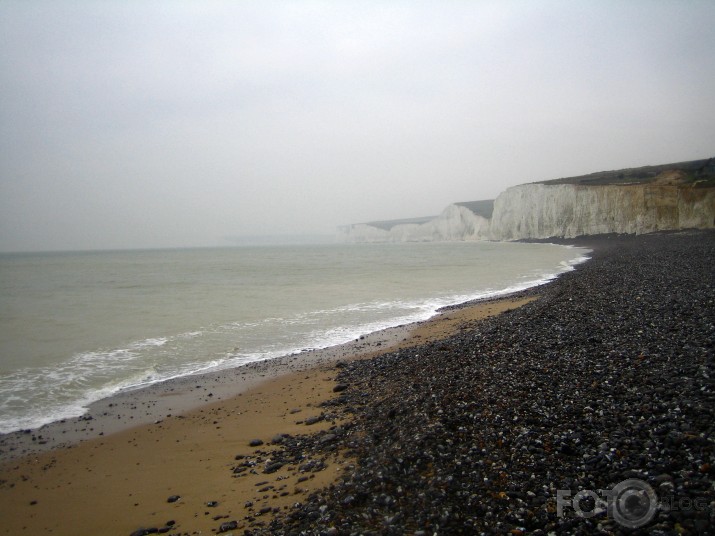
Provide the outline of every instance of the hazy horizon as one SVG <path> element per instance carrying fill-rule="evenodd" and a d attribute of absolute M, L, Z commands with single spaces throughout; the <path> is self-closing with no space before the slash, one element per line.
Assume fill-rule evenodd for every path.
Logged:
<path fill-rule="evenodd" d="M 0 252 L 191 247 L 230 245 L 227 237 L 334 235 L 341 224 L 436 215 L 450 203 L 493 198 L 512 185 L 608 170 L 707 158 L 715 155 L 715 3 L 703 1 L 563 2 L 418 1 L 354 2 L 276 1 L 138 2 L 3 0 L 0 13 Z"/>

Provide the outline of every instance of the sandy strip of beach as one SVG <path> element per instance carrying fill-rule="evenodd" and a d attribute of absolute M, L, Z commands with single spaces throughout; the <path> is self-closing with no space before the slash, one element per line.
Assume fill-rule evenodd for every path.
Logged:
<path fill-rule="evenodd" d="M 439 340 L 473 327 L 480 319 L 519 307 L 536 297 L 522 294 L 446 311 L 428 321 L 370 334 L 350 344 L 206 375 L 182 378 L 94 403 L 85 417 L 54 423 L 37 430 L 0 437 L 0 532 L 6 534 L 131 534 L 140 529 L 153 529 L 172 534 L 208 534 L 218 531 L 222 524 L 236 521 L 238 530 L 302 500 L 312 491 L 331 484 L 352 464 L 350 457 L 337 450 L 322 460 L 306 458 L 300 463 L 271 467 L 271 455 L 285 433 L 294 436 L 329 431 L 344 424 L 323 411 L 320 404 L 335 396 L 336 363 Z M 261 445 L 249 446 L 253 440 L 263 441 Z"/>

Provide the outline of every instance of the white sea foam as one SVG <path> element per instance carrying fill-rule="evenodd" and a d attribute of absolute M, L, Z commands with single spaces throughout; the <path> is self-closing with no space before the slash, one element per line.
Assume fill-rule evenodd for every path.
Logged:
<path fill-rule="evenodd" d="M 136 342 L 131 345 L 131 348 L 136 349 L 141 349 L 147 347 L 156 347 L 163 346 L 167 343 L 168 339 L 165 337 L 159 337 L 157 338 L 151 338 Z"/>

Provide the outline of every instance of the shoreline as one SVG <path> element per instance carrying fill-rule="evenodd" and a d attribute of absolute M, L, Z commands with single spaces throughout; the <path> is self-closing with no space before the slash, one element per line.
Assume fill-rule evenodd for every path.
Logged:
<path fill-rule="evenodd" d="M 86 440 L 121 432 L 134 427 L 151 424 L 168 416 L 176 416 L 202 407 L 216 401 L 239 395 L 266 382 L 284 375 L 304 371 L 361 351 L 371 345 L 393 344 L 408 329 L 406 325 L 371 333 L 356 341 L 319 350 L 311 350 L 221 370 L 187 375 L 132 389 L 126 389 L 90 404 L 82 416 L 58 420 L 33 429 L 20 430 L 0 435 L 0 463 L 7 459 L 69 446 Z"/>
<path fill-rule="evenodd" d="M 484 318 L 509 311 L 536 299 L 540 285 L 513 294 L 447 307 L 428 320 L 377 331 L 346 344 L 201 375 L 178 378 L 133 391 L 127 391 L 93 404 L 83 417 L 56 422 L 29 432 L 18 431 L 0 437 L 0 531 L 14 534 L 36 530 L 50 530 L 55 534 L 74 534 L 78 525 L 84 530 L 126 535 L 142 526 L 207 532 L 220 527 L 222 516 L 267 518 L 336 480 L 351 460 L 334 454 L 311 459 L 317 466 L 310 470 L 300 469 L 305 463 L 286 464 L 286 469 L 267 474 L 262 471 L 276 448 L 304 435 L 329 434 L 347 422 L 324 409 L 334 395 L 337 373 L 346 363 L 435 342 L 469 329 Z M 256 469 L 235 475 L 239 455 L 255 464 Z M 264 443 L 256 448 L 248 444 L 256 438 Z M 183 497 L 175 503 L 166 502 L 171 495 Z M 172 520 L 176 525 L 161 525 Z M 215 501 L 219 506 L 205 506 Z"/>
<path fill-rule="evenodd" d="M 36 427 L 0 434 L 0 463 L 23 456 L 71 446 L 85 440 L 109 435 L 142 425 L 154 423 L 168 416 L 176 415 L 199 408 L 212 402 L 236 396 L 267 381 L 289 373 L 299 372 L 343 359 L 363 359 L 401 347 L 412 331 L 439 320 L 448 312 L 538 294 L 540 288 L 553 282 L 570 270 L 565 270 L 525 288 L 498 290 L 488 296 L 438 308 L 431 318 L 388 327 L 361 335 L 358 339 L 323 348 L 315 348 L 234 367 L 189 374 L 134 388 L 127 388 L 88 404 L 84 415 L 59 419 Z M 590 250 L 569 263 L 571 269 L 589 260 Z"/>

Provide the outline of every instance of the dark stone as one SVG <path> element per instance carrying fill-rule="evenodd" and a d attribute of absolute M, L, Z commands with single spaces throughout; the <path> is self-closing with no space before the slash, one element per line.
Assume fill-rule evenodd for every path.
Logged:
<path fill-rule="evenodd" d="M 237 529 L 238 525 L 237 521 L 233 520 L 234 521 L 225 522 L 221 524 L 218 530 L 218 533 L 222 533 Z"/>
<path fill-rule="evenodd" d="M 333 441 L 337 438 L 337 434 L 328 433 L 321 437 L 319 441 L 321 444 L 325 444 Z"/>
<path fill-rule="evenodd" d="M 324 416 L 321 414 L 322 415 L 310 417 L 304 420 L 306 425 L 310 425 L 315 424 L 324 420 Z"/>
<path fill-rule="evenodd" d="M 279 462 L 273 462 L 266 466 L 263 472 L 267 474 L 269 474 L 273 473 L 277 471 L 285 465 L 283 462 L 277 461 Z"/>

